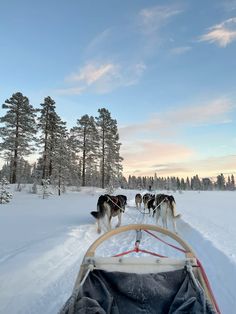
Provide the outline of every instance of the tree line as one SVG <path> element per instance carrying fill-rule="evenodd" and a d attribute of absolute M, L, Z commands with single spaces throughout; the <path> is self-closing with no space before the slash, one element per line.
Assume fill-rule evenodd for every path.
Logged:
<path fill-rule="evenodd" d="M 156 173 L 154 176 L 143 176 L 145 177 L 138 176 L 138 177 L 130 175 L 126 183 L 126 187 L 130 189 L 135 189 L 155 191 L 162 190 L 170 190 L 174 191 L 178 190 L 182 191 L 187 190 L 194 190 L 198 191 L 205 190 L 228 190 L 233 191 L 236 189 L 235 184 L 235 179 L 233 174 L 226 177 L 222 174 L 218 175 L 215 180 L 208 178 L 201 178 L 197 175 L 190 177 L 185 178 L 187 179 L 176 177 L 158 177 Z"/>
<path fill-rule="evenodd" d="M 0 127 L 0 135 L 1 139 L 0 150 L 5 163 L 1 171 L 1 177 L 5 176 L 11 183 L 28 183 L 37 180 L 43 180 L 50 179 L 50 182 L 58 186 L 60 191 L 64 185 L 82 185 L 80 186 L 92 185 L 99 186 L 103 188 L 119 180 L 122 175 L 122 158 L 120 155 L 120 146 L 117 121 L 111 117 L 111 113 L 105 108 L 98 109 L 98 116 L 94 117 L 86 114 L 76 120 L 76 125 L 69 130 L 56 111 L 56 102 L 49 96 L 44 99 L 39 108 L 34 108 L 30 103 L 29 99 L 20 92 L 16 92 L 1 106 L 6 110 L 6 114 L 0 118 L 0 122 L 3 126 Z M 36 152 L 39 157 L 32 167 L 25 158 Z"/>
<path fill-rule="evenodd" d="M 98 115 L 94 117 L 86 114 L 77 119 L 75 126 L 69 130 L 56 111 L 56 103 L 50 96 L 46 97 L 37 109 L 30 104 L 29 99 L 18 91 L 3 103 L 2 108 L 6 110 L 6 114 L 0 118 L 1 125 L 0 130 L 0 148 L 1 156 L 6 160 L 0 172 L 0 179 L 5 177 L 11 183 L 27 183 L 40 184 L 45 181 L 57 186 L 59 195 L 66 185 L 108 187 L 119 187 L 132 189 L 165 190 L 235 190 L 235 182 L 233 174 L 225 178 L 221 173 L 214 181 L 209 178 L 200 179 L 197 175 L 186 179 L 175 177 L 157 177 L 157 173 L 152 177 L 129 176 L 126 180 L 122 173 L 122 158 L 120 154 L 120 143 L 116 119 L 112 118 L 111 113 L 105 108 L 98 109 Z M 32 165 L 25 158 L 36 152 L 39 156 L 36 162 Z"/>

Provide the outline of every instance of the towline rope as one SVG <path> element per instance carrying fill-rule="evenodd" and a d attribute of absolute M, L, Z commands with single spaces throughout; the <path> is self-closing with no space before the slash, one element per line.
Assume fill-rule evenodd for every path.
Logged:
<path fill-rule="evenodd" d="M 111 196 L 106 195 L 109 200 L 116 206 L 124 213 L 126 211 L 116 203 L 109 197 Z"/>
<path fill-rule="evenodd" d="M 126 212 L 124 212 L 126 211 L 117 204 L 108 196 L 107 197 L 108 199 L 122 211 L 122 213 L 127 215 L 130 219 L 136 223 L 136 222 L 133 217 Z"/>
<path fill-rule="evenodd" d="M 162 200 L 153 210 L 153 213 L 166 199 L 166 198 Z M 139 211 L 139 208 L 136 207 L 138 211 L 144 215 L 144 214 L 149 214 L 151 213 L 146 213 L 145 211 L 145 207 L 144 210 L 144 211 L 143 213 L 140 209 Z"/>

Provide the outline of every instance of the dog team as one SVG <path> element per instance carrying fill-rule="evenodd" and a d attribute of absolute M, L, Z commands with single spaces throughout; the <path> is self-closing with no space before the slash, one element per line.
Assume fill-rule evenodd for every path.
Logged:
<path fill-rule="evenodd" d="M 140 193 L 135 195 L 135 204 L 137 209 L 140 210 L 143 202 L 144 214 L 147 208 L 149 215 L 155 218 L 157 225 L 160 217 L 161 217 L 163 227 L 167 229 L 168 225 L 167 221 L 170 221 L 172 224 L 174 232 L 177 233 L 176 223 L 176 219 L 180 217 L 180 214 L 176 215 L 176 203 L 174 198 L 172 195 L 160 194 L 153 194 L 147 193 L 142 196 Z M 100 196 L 97 202 L 97 211 L 92 211 L 91 214 L 96 219 L 97 223 L 97 232 L 100 233 L 101 231 L 101 222 L 106 218 L 107 229 L 111 231 L 111 221 L 112 217 L 118 217 L 118 222 L 116 226 L 118 228 L 121 224 L 121 217 L 125 210 L 125 205 L 127 205 L 127 197 L 124 195 L 119 195 L 115 196 L 107 194 Z"/>

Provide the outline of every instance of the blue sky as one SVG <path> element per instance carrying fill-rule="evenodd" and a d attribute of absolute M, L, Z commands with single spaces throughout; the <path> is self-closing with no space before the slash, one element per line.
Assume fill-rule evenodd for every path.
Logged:
<path fill-rule="evenodd" d="M 236 0 L 164 1 L 145 1 L 81 0 L 21 1 L 5 0 L 0 5 L 0 99 L 2 103 L 15 92 L 20 91 L 30 99 L 32 105 L 38 107 L 45 97 L 49 95 L 55 99 L 58 113 L 67 123 L 69 128 L 74 126 L 78 118 L 85 114 L 96 116 L 98 108 L 106 107 L 110 111 L 113 118 L 117 119 L 122 146 L 121 153 L 124 158 L 124 173 L 134 175 L 153 175 L 156 171 L 159 176 L 189 176 L 196 175 L 214 177 L 220 173 L 236 173 Z M 5 114 L 1 108 L 0 115 Z"/>

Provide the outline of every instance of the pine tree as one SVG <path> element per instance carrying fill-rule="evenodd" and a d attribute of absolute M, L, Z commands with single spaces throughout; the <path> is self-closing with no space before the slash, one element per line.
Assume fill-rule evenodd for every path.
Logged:
<path fill-rule="evenodd" d="M 51 173 L 52 178 L 52 182 L 56 183 L 58 191 L 58 195 L 61 196 L 61 192 L 65 191 L 65 186 L 68 181 L 70 173 L 69 172 L 70 166 L 69 168 L 70 162 L 70 153 L 68 145 L 67 136 L 67 131 L 65 126 L 61 123 L 60 126 L 58 124 L 58 129 L 56 134 L 55 135 L 53 150 L 51 154 L 52 174 Z"/>
<path fill-rule="evenodd" d="M 37 194 L 38 190 L 38 189 L 37 185 L 42 184 L 42 180 L 41 182 L 42 176 L 42 158 L 39 158 L 37 162 L 33 166 L 31 177 L 33 182 L 31 189 L 31 191 L 33 194 Z"/>
<path fill-rule="evenodd" d="M 231 189 L 234 190 L 235 190 L 235 181 L 233 173 L 231 176 Z"/>
<path fill-rule="evenodd" d="M 186 190 L 190 190 L 191 188 L 189 177 L 187 177 L 186 182 Z"/>
<path fill-rule="evenodd" d="M 181 188 L 181 182 L 179 178 L 177 176 L 176 181 L 176 186 L 177 190 L 180 190 Z"/>
<path fill-rule="evenodd" d="M 67 139 L 67 146 L 68 152 L 67 150 L 68 158 L 68 170 L 70 175 L 69 176 L 67 181 L 68 183 L 68 185 L 81 186 L 81 162 L 76 154 L 75 144 L 73 139 L 72 139 L 70 135 Z"/>
<path fill-rule="evenodd" d="M 185 190 L 186 189 L 186 185 L 184 180 L 185 179 L 181 178 L 180 185 L 180 190 Z"/>
<path fill-rule="evenodd" d="M 31 106 L 27 97 L 22 95 L 22 93 L 18 92 L 13 94 L 11 98 L 6 100 L 2 107 L 3 109 L 7 109 L 7 113 L 2 117 L 0 118 L 0 122 L 5 124 L 5 126 L 0 128 L 0 134 L 2 138 L 2 142 L 0 147 L 2 151 L 4 151 L 5 155 L 11 162 L 11 168 L 10 183 L 16 183 L 17 179 L 17 171 L 19 158 L 28 155 L 34 151 L 32 144 L 36 139 L 35 137 L 36 131 L 36 123 L 35 119 L 37 110 Z"/>
<path fill-rule="evenodd" d="M 42 198 L 45 199 L 49 197 L 52 193 L 49 191 L 50 183 L 50 179 L 42 179 Z"/>
<path fill-rule="evenodd" d="M 101 184 L 102 188 L 109 184 L 110 180 L 114 177 L 118 177 L 122 170 L 121 161 L 123 160 L 120 154 L 120 149 L 121 143 L 119 143 L 119 138 L 117 126 L 117 121 L 111 118 L 110 112 L 107 109 L 103 108 L 98 110 L 99 115 L 96 119 L 99 133 L 100 145 L 100 164 L 101 180 Z"/>
<path fill-rule="evenodd" d="M 52 173 L 53 164 L 52 163 L 52 157 L 55 146 L 56 141 L 58 132 L 60 132 L 60 129 L 65 123 L 61 121 L 60 117 L 57 114 L 55 110 L 55 101 L 49 96 L 44 99 L 44 103 L 41 104 L 40 114 L 38 126 L 41 132 L 40 142 L 43 147 L 42 156 L 42 177 L 43 179 L 51 177 Z"/>
<path fill-rule="evenodd" d="M 198 176 L 199 175 L 195 175 L 191 180 L 191 186 L 192 190 L 201 190 L 201 182 Z"/>
<path fill-rule="evenodd" d="M 225 190 L 225 179 L 223 174 L 221 174 L 217 176 L 217 179 L 216 183 L 217 189 L 221 190 Z"/>
<path fill-rule="evenodd" d="M 231 190 L 231 179 L 229 175 L 228 177 L 226 185 L 226 189 L 228 190 Z"/>
<path fill-rule="evenodd" d="M 75 144 L 77 152 L 81 152 L 82 170 L 82 186 L 85 186 L 91 175 L 91 169 L 96 165 L 98 156 L 99 140 L 98 133 L 96 127 L 94 118 L 91 116 L 85 115 L 77 120 L 77 126 L 71 130 L 71 135 Z M 86 181 L 86 176 L 88 177 Z"/>
<path fill-rule="evenodd" d="M 5 204 L 11 201 L 9 200 L 12 198 L 12 194 L 11 193 L 7 191 L 10 187 L 9 188 L 9 183 L 5 177 L 3 177 L 0 182 L 0 204 Z"/>
<path fill-rule="evenodd" d="M 2 167 L 2 168 L 0 172 L 0 179 L 3 179 L 1 178 L 6 177 L 7 180 L 10 181 L 11 175 L 11 171 L 10 162 L 6 162 Z"/>

